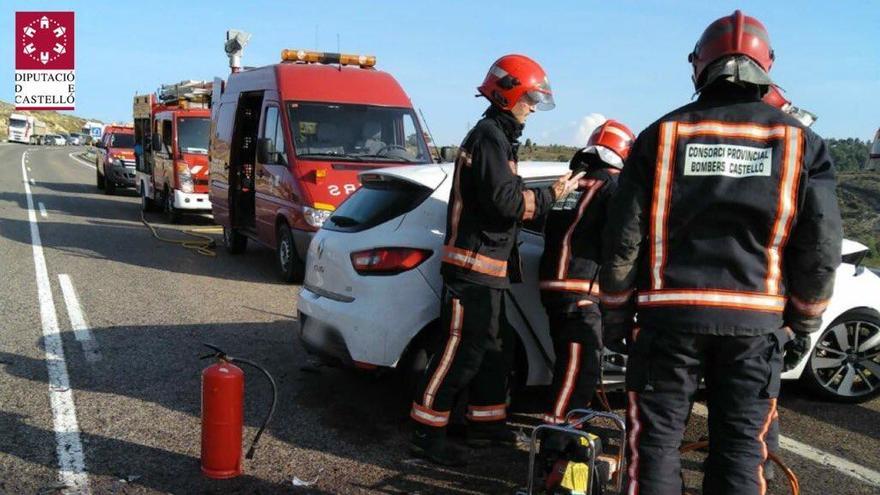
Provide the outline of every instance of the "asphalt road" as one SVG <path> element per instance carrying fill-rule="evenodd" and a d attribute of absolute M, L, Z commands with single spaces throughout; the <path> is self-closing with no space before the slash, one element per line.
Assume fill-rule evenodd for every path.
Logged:
<path fill-rule="evenodd" d="M 73 148 L 40 148 L 0 143 L 0 368 L 0 494 L 63 493 L 59 479 L 101 493 L 511 493 L 525 483 L 527 452 L 513 449 L 475 451 L 468 468 L 457 470 L 435 468 L 414 460 L 405 450 L 409 399 L 393 377 L 314 366 L 295 338 L 298 287 L 278 283 L 271 250 L 250 246 L 245 255 L 207 257 L 156 240 L 140 222 L 138 199 L 132 190 L 108 197 L 95 189 L 95 170 L 68 157 Z M 212 342 L 230 353 L 262 362 L 277 379 L 280 394 L 276 418 L 263 437 L 254 460 L 244 461 L 245 475 L 230 481 L 210 481 L 200 475 L 200 381 L 202 342 Z M 781 455 L 799 475 L 803 494 L 880 494 L 880 400 L 855 406 L 819 402 L 789 385 L 779 403 L 784 433 L 797 441 L 866 469 L 874 484 L 844 473 L 840 459 L 818 463 L 789 450 Z M 269 400 L 269 390 L 259 375 L 247 373 L 246 442 L 254 435 Z M 692 454 L 684 461 L 688 485 L 698 494 L 700 454 Z M 694 415 L 686 437 L 691 441 L 705 435 L 705 418 Z M 34 181 L 31 186 L 35 226 L 31 224 L 23 172 Z M 535 415 L 518 413 L 512 418 L 516 424 L 535 425 Z M 187 221 L 200 226 L 211 225 L 208 217 L 189 217 Z M 773 481 L 770 493 L 787 493 L 781 482 Z M 162 217 L 152 213 L 147 219 L 163 225 Z M 313 485 L 295 488 L 294 478 Z M 42 242 L 35 251 L 34 231 Z M 170 226 L 162 233 L 179 236 Z"/>

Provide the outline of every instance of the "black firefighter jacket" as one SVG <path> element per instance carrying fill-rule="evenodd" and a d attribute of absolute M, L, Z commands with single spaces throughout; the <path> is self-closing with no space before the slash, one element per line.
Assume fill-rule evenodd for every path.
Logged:
<path fill-rule="evenodd" d="M 522 178 L 517 175 L 517 159 L 518 140 L 523 126 L 510 114 L 491 107 L 463 141 L 455 164 L 452 188 L 448 205 L 445 243 L 443 247 L 441 272 L 445 281 L 466 281 L 494 288 L 507 289 L 511 281 L 521 281 L 521 266 L 516 244 L 521 222 L 545 214 L 554 198 L 551 189 L 530 189 L 525 187 Z"/>
<path fill-rule="evenodd" d="M 757 91 L 722 82 L 705 90 L 698 100 L 664 116 L 639 135 L 620 179 L 619 190 L 612 200 L 607 225 L 600 278 L 603 308 L 636 307 L 640 325 L 704 334 L 745 336 L 769 333 L 786 323 L 798 331 L 816 331 L 832 293 L 835 274 L 841 255 L 841 220 L 835 192 L 835 170 L 824 141 L 794 118 L 760 101 Z"/>
<path fill-rule="evenodd" d="M 598 274 L 601 258 L 603 228 L 606 220 L 608 203 L 612 194 L 616 191 L 619 170 L 603 164 L 596 154 L 579 152 L 571 161 L 570 168 L 575 172 L 586 170 L 586 174 L 579 181 L 579 189 L 553 203 L 547 217 L 544 230 L 545 243 L 539 270 L 542 302 L 549 311 L 562 312 L 576 311 L 579 306 L 588 305 L 598 300 L 599 288 Z"/>

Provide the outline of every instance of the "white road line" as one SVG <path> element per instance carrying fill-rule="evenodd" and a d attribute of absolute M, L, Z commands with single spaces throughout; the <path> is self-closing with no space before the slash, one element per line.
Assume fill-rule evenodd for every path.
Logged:
<path fill-rule="evenodd" d="M 75 153 L 70 153 L 67 155 L 77 163 L 88 167 L 94 170 L 96 170 L 96 166 L 87 162 L 76 156 L 75 157 Z"/>
<path fill-rule="evenodd" d="M 80 438 L 73 394 L 71 389 L 51 286 L 43 250 L 33 201 L 25 167 L 26 150 L 22 155 L 22 171 L 27 202 L 36 279 L 49 384 L 49 395 L 52 412 L 59 468 L 59 478 L 73 493 L 89 493 L 89 483 L 85 468 L 83 449 Z"/>
<path fill-rule="evenodd" d="M 47 212 L 45 206 L 43 202 L 38 202 L 39 209 L 41 217 L 43 218 L 47 218 Z"/>
<path fill-rule="evenodd" d="M 844 474 L 854 478 L 862 482 L 880 488 L 880 473 L 869 468 L 859 465 L 847 460 L 780 434 L 779 439 L 780 447 L 802 457 L 824 466 L 830 467 Z M 694 402 L 693 413 L 708 418 L 708 408 L 703 404 Z"/>
<path fill-rule="evenodd" d="M 85 318 L 74 287 L 69 275 L 65 274 L 59 274 L 58 276 L 69 318 L 76 339 L 80 342 L 83 349 L 86 360 L 90 363 L 95 363 L 101 359 L 101 355 L 97 343 Z"/>

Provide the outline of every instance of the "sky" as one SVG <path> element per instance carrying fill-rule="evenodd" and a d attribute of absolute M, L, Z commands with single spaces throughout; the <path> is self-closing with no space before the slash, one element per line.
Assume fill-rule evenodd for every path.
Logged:
<path fill-rule="evenodd" d="M 153 90 L 161 83 L 228 75 L 223 45 L 226 28 L 244 29 L 253 35 L 244 52 L 243 65 L 256 66 L 278 62 L 283 47 L 337 51 L 337 35 L 342 52 L 377 55 L 377 67 L 394 75 L 422 113 L 438 145 L 457 144 L 486 107 L 485 100 L 473 96 L 493 61 L 506 53 L 523 53 L 539 61 L 548 73 L 558 107 L 531 116 L 523 137 L 542 144 L 583 145 L 592 127 L 604 116 L 625 122 L 637 133 L 666 112 L 690 101 L 694 93 L 687 55 L 708 23 L 739 8 L 762 21 L 769 31 L 777 59 L 770 74 L 795 104 L 820 116 L 814 128 L 821 136 L 871 138 L 880 124 L 880 9 L 874 1 L 639 1 L 447 1 L 437 2 L 388 0 L 369 2 L 355 0 L 287 1 L 93 1 L 5 0 L 0 7 L 0 39 L 7 39 L 0 67 L 0 100 L 12 102 L 14 86 L 13 28 L 15 10 L 76 11 L 77 115 L 107 121 L 131 121 L 132 95 Z"/>

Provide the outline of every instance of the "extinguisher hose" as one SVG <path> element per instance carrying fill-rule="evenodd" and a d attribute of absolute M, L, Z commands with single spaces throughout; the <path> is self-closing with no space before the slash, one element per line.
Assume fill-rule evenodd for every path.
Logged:
<path fill-rule="evenodd" d="M 254 362 L 247 359 L 227 356 L 227 360 L 232 362 L 244 364 L 252 367 L 258 370 L 267 378 L 271 385 L 272 391 L 272 398 L 270 407 L 268 412 L 254 438 L 245 456 L 249 460 L 253 458 L 256 446 L 264 431 L 275 411 L 277 399 L 277 386 L 274 378 L 270 375 L 266 369 Z"/>

